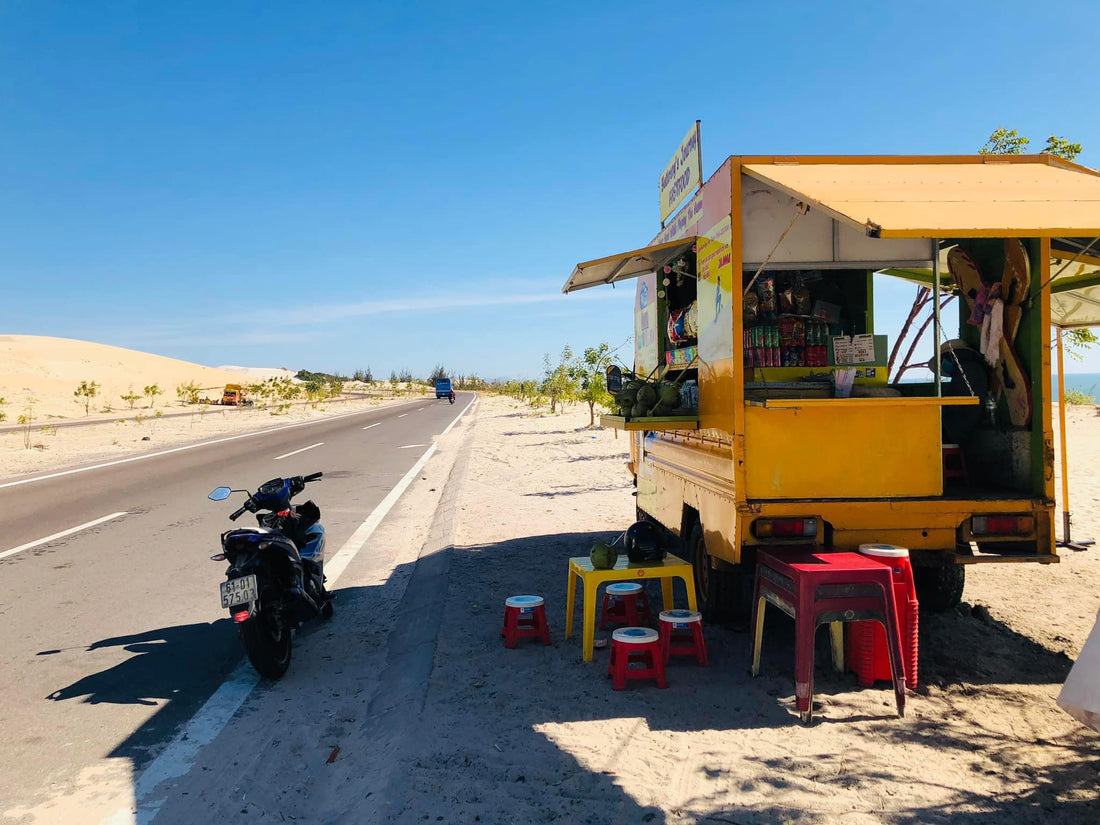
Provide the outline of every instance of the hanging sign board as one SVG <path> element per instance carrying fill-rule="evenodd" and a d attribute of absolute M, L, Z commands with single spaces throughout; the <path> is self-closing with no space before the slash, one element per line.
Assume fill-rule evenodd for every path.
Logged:
<path fill-rule="evenodd" d="M 663 227 L 665 221 L 687 197 L 691 195 L 701 183 L 701 164 L 700 121 L 696 121 L 684 138 L 671 160 L 662 173 L 659 180 L 660 204 L 660 218 Z"/>

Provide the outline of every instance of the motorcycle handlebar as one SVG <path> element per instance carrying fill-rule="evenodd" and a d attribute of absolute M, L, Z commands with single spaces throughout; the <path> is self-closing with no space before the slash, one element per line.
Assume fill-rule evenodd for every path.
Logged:
<path fill-rule="evenodd" d="M 233 513 L 232 513 L 229 518 L 234 521 L 246 512 L 247 507 L 242 507 Z"/>
<path fill-rule="evenodd" d="M 313 481 L 318 480 L 324 475 L 321 471 L 302 477 L 302 482 L 309 482 Z"/>

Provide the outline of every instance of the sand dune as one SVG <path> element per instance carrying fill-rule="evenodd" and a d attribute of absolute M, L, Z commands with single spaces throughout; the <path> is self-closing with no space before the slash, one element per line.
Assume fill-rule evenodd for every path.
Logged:
<path fill-rule="evenodd" d="M 129 408 L 120 396 L 132 390 L 141 396 L 144 387 L 157 384 L 164 394 L 156 399 L 156 407 L 166 407 L 177 402 L 176 387 L 182 383 L 193 382 L 208 390 L 211 397 L 220 396 L 220 389 L 227 383 L 249 383 L 257 379 L 244 374 L 113 346 L 69 339 L 37 336 L 0 335 L 0 397 L 6 401 L 2 408 L 11 423 L 32 402 L 35 419 L 80 418 L 85 416 L 84 406 L 73 394 L 81 381 L 95 381 L 100 387 L 90 406 L 91 412 L 102 414 L 108 404 L 115 411 Z"/>

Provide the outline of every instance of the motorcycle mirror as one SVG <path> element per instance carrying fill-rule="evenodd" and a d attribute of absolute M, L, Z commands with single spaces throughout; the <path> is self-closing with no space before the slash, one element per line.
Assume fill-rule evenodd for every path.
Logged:
<path fill-rule="evenodd" d="M 221 501 L 227 499 L 230 495 L 232 491 L 231 488 L 223 486 L 217 488 L 210 493 L 208 497 L 210 500 L 217 501 Z"/>

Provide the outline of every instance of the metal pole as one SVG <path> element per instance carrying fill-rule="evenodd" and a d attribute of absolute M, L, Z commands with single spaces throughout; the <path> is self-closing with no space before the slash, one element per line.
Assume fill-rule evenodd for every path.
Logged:
<path fill-rule="evenodd" d="M 1071 523 L 1069 505 L 1069 495 L 1065 406 L 1065 391 L 1063 361 L 1063 349 L 1062 330 L 1059 326 L 1057 330 L 1057 355 L 1058 375 L 1061 469 L 1063 521 L 1063 542 L 1067 544 L 1071 543 Z"/>
<path fill-rule="evenodd" d="M 939 245 L 938 239 L 932 239 L 931 243 L 932 265 L 933 295 L 934 356 L 934 375 L 937 398 L 942 396 L 940 348 L 941 337 L 940 302 L 939 298 L 940 288 Z"/>

